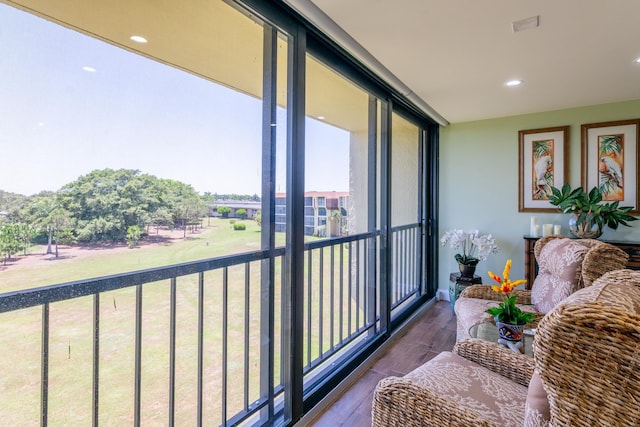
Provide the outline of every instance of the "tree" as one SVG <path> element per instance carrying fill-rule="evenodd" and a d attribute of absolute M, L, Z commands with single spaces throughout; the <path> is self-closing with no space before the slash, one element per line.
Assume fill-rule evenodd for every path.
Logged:
<path fill-rule="evenodd" d="M 104 169 L 93 171 L 64 186 L 59 193 L 63 206 L 71 213 L 76 222 L 75 232 L 78 240 L 88 242 L 125 240 L 129 226 L 139 226 L 142 231 L 149 225 L 169 225 L 168 215 L 176 222 L 178 206 L 186 198 L 200 198 L 190 185 L 176 181 L 161 179 L 148 174 L 143 174 L 136 170 L 123 169 L 117 170 Z"/>
<path fill-rule="evenodd" d="M 161 226 L 173 226 L 173 218 L 171 213 L 168 208 L 162 207 L 151 214 L 150 218 L 151 224 L 156 228 L 156 234 L 158 234 Z"/>
<path fill-rule="evenodd" d="M 55 236 L 55 246 L 56 258 L 58 255 L 58 234 L 62 229 L 70 227 L 72 223 L 71 217 L 71 213 L 62 207 L 59 199 L 55 193 L 47 192 L 43 192 L 30 199 L 29 203 L 22 212 L 22 216 L 30 222 L 34 227 L 43 231 L 47 236 L 47 254 L 53 253 L 52 244 Z"/>
<path fill-rule="evenodd" d="M 55 255 L 57 259 L 59 255 L 58 246 L 60 241 L 63 234 L 66 235 L 70 234 L 70 229 L 72 221 L 70 217 L 70 213 L 66 210 L 60 207 L 58 207 L 51 213 L 47 219 L 48 226 L 50 230 L 53 230 L 53 233 L 55 245 Z M 49 254 L 50 252 L 50 244 L 49 246 Z"/>
<path fill-rule="evenodd" d="M 36 228 L 28 224 L 22 223 L 18 223 L 15 229 L 15 236 L 19 243 L 19 247 L 23 252 L 24 255 L 27 255 L 27 251 L 31 245 L 31 243 L 36 234 Z"/>
<path fill-rule="evenodd" d="M 236 210 L 236 215 L 243 219 L 246 219 L 247 215 L 247 213 L 246 209 L 241 208 Z"/>
<path fill-rule="evenodd" d="M 15 254 L 21 251 L 26 255 L 27 250 L 30 246 L 35 233 L 34 227 L 24 223 L 5 223 L 0 225 L 0 251 L 4 256 L 4 264 L 8 260 Z"/>
<path fill-rule="evenodd" d="M 171 202 L 171 211 L 173 218 L 175 224 L 179 224 L 184 230 L 184 236 L 186 239 L 186 231 L 187 225 L 192 224 L 199 223 L 201 217 L 205 215 L 207 211 L 207 206 L 192 186 L 178 181 L 168 180 L 163 180 L 168 189 L 168 198 Z"/>
<path fill-rule="evenodd" d="M 3 215 L 8 222 L 18 221 L 20 220 L 19 213 L 24 207 L 28 202 L 28 198 L 25 196 L 20 194 L 8 192 L 0 190 L 0 212 L 6 213 Z"/>
<path fill-rule="evenodd" d="M 225 206 L 221 206 L 217 208 L 217 212 L 224 218 L 228 218 L 230 211 L 231 213 L 231 208 Z"/>
<path fill-rule="evenodd" d="M 139 242 L 141 237 L 142 231 L 140 227 L 136 225 L 133 225 L 128 227 L 126 236 L 127 246 L 131 249 L 133 249 Z"/>
<path fill-rule="evenodd" d="M 262 220 L 261 215 L 261 211 L 262 210 L 258 211 L 254 217 L 254 219 L 258 225 L 259 226 L 261 226 L 261 222 Z"/>

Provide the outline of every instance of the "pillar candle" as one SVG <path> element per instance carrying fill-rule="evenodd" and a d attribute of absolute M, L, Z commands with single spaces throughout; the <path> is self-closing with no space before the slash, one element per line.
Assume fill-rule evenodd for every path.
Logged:
<path fill-rule="evenodd" d="M 530 221 L 530 235 L 533 237 L 537 237 L 535 234 L 535 230 L 537 222 L 537 221 L 535 216 L 531 216 Z"/>
<path fill-rule="evenodd" d="M 556 223 L 553 227 L 553 233 L 554 235 L 558 235 L 561 234 L 561 225 L 557 224 Z"/>
<path fill-rule="evenodd" d="M 539 225 L 535 225 L 534 230 L 533 234 L 532 232 L 532 237 L 540 237 L 541 230 L 541 226 Z"/>
<path fill-rule="evenodd" d="M 553 231 L 553 224 L 543 224 L 542 229 L 542 235 L 543 237 L 547 236 L 552 235 Z"/>

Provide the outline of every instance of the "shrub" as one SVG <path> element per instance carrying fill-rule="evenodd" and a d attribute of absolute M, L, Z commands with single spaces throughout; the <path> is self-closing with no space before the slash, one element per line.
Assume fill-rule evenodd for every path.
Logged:
<path fill-rule="evenodd" d="M 245 224 L 241 222 L 236 222 L 238 223 L 234 223 L 233 226 L 234 230 L 246 230 L 246 226 Z"/>
<path fill-rule="evenodd" d="M 230 219 L 229 222 L 231 225 L 235 224 L 237 220 L 235 219 Z"/>
<path fill-rule="evenodd" d="M 141 228 L 138 225 L 128 226 L 126 238 L 127 246 L 131 249 L 132 249 L 137 245 L 140 240 L 142 232 Z"/>

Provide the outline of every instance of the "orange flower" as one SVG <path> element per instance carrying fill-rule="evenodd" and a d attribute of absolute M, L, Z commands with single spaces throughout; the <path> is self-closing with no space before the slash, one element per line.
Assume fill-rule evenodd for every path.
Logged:
<path fill-rule="evenodd" d="M 508 279 L 512 263 L 512 260 L 510 259 L 509 258 L 506 262 L 505 267 L 503 273 L 504 280 L 507 281 Z"/>
<path fill-rule="evenodd" d="M 485 311 L 495 317 L 495 320 L 515 324 L 525 324 L 533 320 L 534 316 L 532 313 L 524 312 L 516 305 L 517 294 L 510 295 L 516 286 L 526 283 L 525 279 L 511 281 L 509 277 L 512 262 L 509 258 L 506 263 L 503 272 L 503 277 L 500 277 L 489 271 L 488 274 L 492 279 L 498 283 L 498 286 L 491 286 L 492 290 L 497 292 L 503 294 L 503 301 L 496 307 L 491 307 Z"/>
<path fill-rule="evenodd" d="M 508 259 L 506 263 L 503 272 L 503 276 L 502 278 L 489 271 L 488 274 L 493 280 L 497 282 L 500 286 L 492 286 L 492 289 L 497 292 L 500 292 L 506 294 L 510 294 L 514 288 L 522 284 L 526 283 L 526 279 L 522 279 L 514 281 L 509 280 L 509 276 L 512 263 L 512 259 Z"/>

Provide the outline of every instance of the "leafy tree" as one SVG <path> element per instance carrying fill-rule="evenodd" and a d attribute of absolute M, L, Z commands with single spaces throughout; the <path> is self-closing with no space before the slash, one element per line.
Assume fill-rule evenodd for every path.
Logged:
<path fill-rule="evenodd" d="M 16 253 L 20 250 L 21 246 L 20 238 L 19 237 L 20 233 L 19 229 L 21 224 L 13 223 L 6 223 L 1 225 L 0 226 L 0 251 L 4 256 L 4 264 L 6 264 L 7 260 L 11 259 L 12 255 Z"/>
<path fill-rule="evenodd" d="M 165 226 L 173 226 L 173 218 L 171 213 L 167 207 L 161 207 L 151 214 L 150 219 L 150 223 L 154 226 L 156 230 L 156 234 L 158 234 L 160 227 Z"/>
<path fill-rule="evenodd" d="M 18 246 L 22 250 L 24 255 L 27 255 L 27 251 L 31 245 L 31 243 L 37 232 L 36 228 L 28 224 L 22 223 L 16 225 L 15 232 L 15 236 L 19 243 Z"/>
<path fill-rule="evenodd" d="M 216 198 L 217 197 L 213 194 L 209 192 L 205 192 L 201 197 L 204 202 L 208 202 L 211 203 L 215 202 Z"/>
<path fill-rule="evenodd" d="M 9 222 L 19 221 L 20 219 L 19 213 L 24 207 L 28 202 L 28 198 L 25 196 L 20 194 L 8 192 L 0 190 L 0 212 L 3 212 L 2 218 L 0 218 L 0 222 L 3 219 Z"/>
<path fill-rule="evenodd" d="M 228 218 L 229 213 L 231 212 L 231 208 L 225 206 L 221 206 L 217 208 L 217 212 L 224 218 Z"/>
<path fill-rule="evenodd" d="M 259 226 L 261 226 L 261 222 L 262 220 L 261 215 L 261 211 L 262 210 L 258 211 L 254 217 L 254 219 L 258 225 Z"/>
<path fill-rule="evenodd" d="M 52 245 L 55 235 L 55 248 L 56 258 L 58 255 L 58 233 L 65 228 L 69 228 L 72 224 L 71 213 L 63 208 L 58 197 L 55 193 L 47 192 L 43 192 L 29 199 L 29 203 L 23 210 L 21 214 L 24 219 L 43 232 L 47 234 L 47 254 L 53 253 Z"/>
<path fill-rule="evenodd" d="M 183 216 L 181 205 L 186 198 L 195 198 L 199 200 L 199 196 L 191 186 L 176 181 L 161 179 L 151 175 L 141 173 L 137 170 L 119 169 L 121 170 L 104 169 L 93 171 L 64 186 L 60 193 L 63 206 L 70 211 L 77 222 L 75 230 L 78 240 L 91 242 L 126 240 L 128 226 L 138 226 L 142 230 L 148 225 L 169 225 L 169 215 L 174 222 L 181 221 Z"/>
<path fill-rule="evenodd" d="M 130 249 L 132 249 L 139 243 L 142 233 L 141 229 L 138 225 L 128 226 L 126 238 L 127 244 Z"/>
<path fill-rule="evenodd" d="M 186 231 L 187 225 L 199 222 L 201 217 L 205 215 L 207 211 L 206 205 L 192 186 L 178 181 L 170 180 L 163 180 L 169 189 L 168 194 L 172 204 L 171 210 L 173 218 L 175 224 L 179 224 L 184 230 L 184 237 L 186 237 Z"/>
<path fill-rule="evenodd" d="M 236 210 L 236 215 L 243 219 L 246 219 L 247 215 L 247 213 L 246 209 L 241 208 Z"/>

